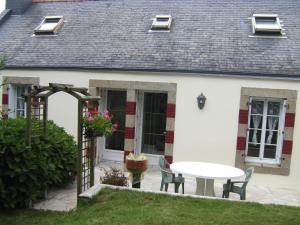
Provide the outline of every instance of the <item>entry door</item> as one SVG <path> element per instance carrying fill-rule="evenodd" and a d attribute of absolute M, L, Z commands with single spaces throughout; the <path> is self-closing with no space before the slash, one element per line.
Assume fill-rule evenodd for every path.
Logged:
<path fill-rule="evenodd" d="M 165 148 L 165 140 L 166 120 L 167 98 L 167 93 L 140 92 L 138 98 L 138 105 L 137 124 L 136 147 L 135 152 L 141 152 L 148 155 L 149 163 L 152 164 L 157 164 L 159 155 L 163 155 Z"/>
<path fill-rule="evenodd" d="M 118 122 L 118 127 L 112 135 L 108 137 L 103 137 L 101 142 L 102 156 L 101 158 L 105 160 L 122 161 L 123 159 L 124 142 L 125 124 L 125 119 L 126 115 L 125 111 L 126 105 L 126 98 L 127 92 L 123 90 L 104 90 L 102 94 L 103 100 L 104 98 L 103 104 L 100 111 L 108 110 L 113 116 L 112 121 L 113 123 Z"/>

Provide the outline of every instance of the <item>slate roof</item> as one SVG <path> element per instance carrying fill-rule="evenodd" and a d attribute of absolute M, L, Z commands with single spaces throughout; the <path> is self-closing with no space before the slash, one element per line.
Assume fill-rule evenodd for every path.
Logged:
<path fill-rule="evenodd" d="M 254 0 L 248 1 L 240 0 L 102 0 L 98 1 L 48 3 L 33 3 L 23 15 L 10 16 L 0 27 L 0 55 L 5 54 L 7 58 L 7 66 L 12 67 L 78 68 L 165 71 L 208 72 L 215 73 L 242 74 L 300 77 L 300 0 Z M 282 21 L 288 38 L 251 38 L 251 24 L 249 17 L 254 13 L 277 13 Z M 51 15 L 64 15 L 65 23 L 57 36 L 48 36 L 36 37 L 32 36 L 34 28 L 41 22 L 44 17 Z M 171 14 L 174 19 L 172 25 L 170 33 L 148 33 L 153 17 L 157 14 Z"/>

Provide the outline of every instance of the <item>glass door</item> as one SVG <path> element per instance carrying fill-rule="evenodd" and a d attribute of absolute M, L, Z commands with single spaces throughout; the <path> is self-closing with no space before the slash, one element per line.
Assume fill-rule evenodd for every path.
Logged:
<path fill-rule="evenodd" d="M 145 92 L 143 97 L 144 97 L 143 111 L 142 136 L 142 142 L 141 151 L 146 154 L 163 155 L 165 148 L 165 141 L 166 119 L 167 98 L 167 94 L 163 93 L 149 93 Z"/>
<path fill-rule="evenodd" d="M 105 146 L 106 149 L 123 151 L 124 149 L 124 139 L 125 125 L 125 121 L 126 113 L 125 115 L 126 101 L 126 91 L 122 91 L 108 90 L 107 93 L 107 109 L 113 117 L 112 119 L 112 123 L 117 123 L 118 125 L 117 129 L 115 130 L 111 136 L 106 137 Z"/>
<path fill-rule="evenodd" d="M 123 90 L 103 90 L 101 94 L 104 100 L 101 107 L 101 111 L 107 110 L 113 115 L 112 122 L 114 123 L 118 123 L 118 126 L 115 132 L 111 136 L 107 137 L 102 137 L 99 143 L 100 155 L 99 160 L 104 159 L 102 160 L 122 161 L 123 157 L 125 129 L 126 107 L 126 100 L 127 92 Z"/>

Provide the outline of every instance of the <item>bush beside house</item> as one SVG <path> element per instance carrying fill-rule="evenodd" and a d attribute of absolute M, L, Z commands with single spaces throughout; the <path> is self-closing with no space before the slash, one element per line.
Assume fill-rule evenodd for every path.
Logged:
<path fill-rule="evenodd" d="M 51 121 L 48 122 L 48 138 L 37 137 L 33 141 L 30 147 L 26 145 L 25 133 L 26 127 L 26 120 L 23 118 L 0 120 L 0 208 L 8 208 L 23 207 L 31 201 L 41 196 L 43 192 L 52 186 L 57 186 L 65 184 L 73 180 L 76 173 L 76 145 L 73 137 L 67 134 L 64 129 L 57 126 Z M 32 126 L 37 126 L 34 122 Z"/>

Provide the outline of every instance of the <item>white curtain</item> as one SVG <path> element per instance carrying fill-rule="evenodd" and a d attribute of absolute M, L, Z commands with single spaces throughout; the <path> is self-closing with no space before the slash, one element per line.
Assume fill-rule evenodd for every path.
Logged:
<path fill-rule="evenodd" d="M 257 115 L 252 115 L 252 117 L 254 128 L 253 132 L 252 141 L 253 143 L 257 143 L 257 135 L 259 124 L 261 123 L 262 117 L 263 116 Z"/>
<path fill-rule="evenodd" d="M 25 110 L 25 101 L 23 97 L 22 96 L 25 92 L 26 94 L 26 90 L 25 86 L 17 86 L 16 89 L 17 93 L 16 100 L 16 106 L 15 110 L 16 112 L 16 116 L 24 116 Z"/>
<path fill-rule="evenodd" d="M 269 130 L 269 134 L 267 138 L 267 144 L 271 144 L 272 139 L 273 135 L 273 130 L 275 129 L 278 122 L 278 118 L 276 117 L 268 117 Z"/>

